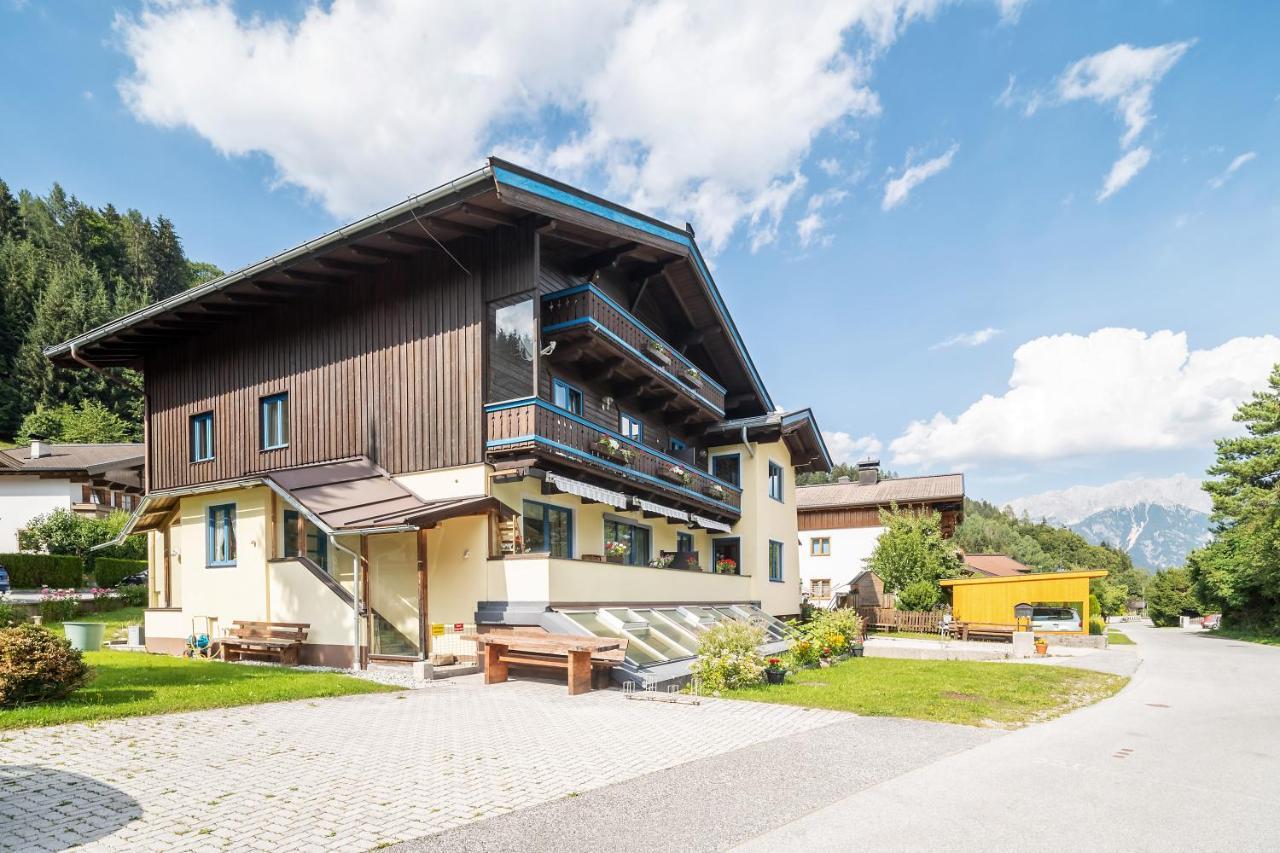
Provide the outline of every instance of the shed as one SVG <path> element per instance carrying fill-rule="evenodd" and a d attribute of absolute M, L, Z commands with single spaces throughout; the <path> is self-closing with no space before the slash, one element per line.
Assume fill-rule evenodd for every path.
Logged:
<path fill-rule="evenodd" d="M 941 580 L 941 586 L 952 596 L 952 611 L 954 619 L 964 622 L 1007 625 L 1015 625 L 1014 608 L 1021 603 L 1036 605 L 1059 603 L 1080 603 L 1081 633 L 1087 635 L 1090 617 L 1089 606 L 1089 584 L 1092 579 L 1107 576 L 1108 572 L 1103 570 L 1087 571 L 1049 572 L 1012 576 L 978 577 Z M 1038 633 L 1078 633 L 1044 631 Z"/>

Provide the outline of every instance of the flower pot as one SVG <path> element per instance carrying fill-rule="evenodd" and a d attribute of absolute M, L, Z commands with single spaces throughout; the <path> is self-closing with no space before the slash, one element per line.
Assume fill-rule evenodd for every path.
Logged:
<path fill-rule="evenodd" d="M 865 651 L 863 646 L 856 646 L 851 648 L 851 652 L 852 656 L 856 658 L 864 657 L 864 651 Z"/>
<path fill-rule="evenodd" d="M 680 377 L 684 382 L 693 387 L 699 389 L 703 387 L 703 383 L 700 375 L 691 375 L 686 372 L 681 372 Z"/>
<path fill-rule="evenodd" d="M 781 669 L 766 669 L 765 672 L 766 679 L 768 684 L 780 684 L 784 683 L 785 675 L 785 670 Z"/>
<path fill-rule="evenodd" d="M 624 564 L 625 556 L 620 556 L 606 555 L 606 562 L 614 564 Z"/>
<path fill-rule="evenodd" d="M 650 358 L 666 366 L 670 366 L 672 362 L 672 358 L 668 352 L 664 350 L 658 350 L 651 347 L 647 349 L 647 353 Z"/>
<path fill-rule="evenodd" d="M 104 623 L 76 622 L 65 622 L 63 625 L 66 638 L 73 649 L 84 651 L 99 651 L 102 646 L 106 627 Z"/>
<path fill-rule="evenodd" d="M 1035 645 L 1036 654 L 1043 655 L 1047 654 L 1047 643 L 1043 642 L 1036 642 Z"/>
<path fill-rule="evenodd" d="M 824 658 L 819 660 L 819 664 L 820 668 L 830 668 L 831 664 L 830 660 Z"/>

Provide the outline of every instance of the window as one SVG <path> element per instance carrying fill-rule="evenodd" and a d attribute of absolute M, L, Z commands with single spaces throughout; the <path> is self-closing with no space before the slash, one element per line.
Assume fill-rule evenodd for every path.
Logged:
<path fill-rule="evenodd" d="M 637 418 L 624 412 L 620 412 L 620 425 L 619 430 L 622 435 L 638 442 L 643 442 L 643 423 Z"/>
<path fill-rule="evenodd" d="M 209 506 L 207 526 L 207 566 L 232 566 L 236 564 L 235 504 Z"/>
<path fill-rule="evenodd" d="M 713 540 L 712 547 L 713 553 L 712 570 L 718 573 L 733 574 L 742 574 L 740 540 L 736 537 Z"/>
<path fill-rule="evenodd" d="M 261 449 L 265 450 L 282 448 L 288 446 L 289 415 L 288 393 L 281 393 L 261 398 L 260 409 Z"/>
<path fill-rule="evenodd" d="M 813 537 L 810 541 L 810 550 L 811 556 L 830 556 L 831 550 L 830 537 Z"/>
<path fill-rule="evenodd" d="M 687 447 L 686 443 L 680 439 L 673 437 L 671 437 L 669 441 L 669 448 L 671 453 L 675 454 L 685 450 Z"/>
<path fill-rule="evenodd" d="M 523 527 L 523 552 L 528 553 L 547 553 L 550 557 L 567 558 L 572 557 L 572 511 L 561 507 L 526 500 L 524 504 Z"/>
<path fill-rule="evenodd" d="M 769 580 L 773 582 L 783 582 L 783 546 L 781 542 L 769 540 Z"/>
<path fill-rule="evenodd" d="M 712 463 L 712 474 L 717 478 L 734 486 L 740 487 L 741 483 L 740 466 L 740 457 L 737 453 L 713 457 Z"/>
<path fill-rule="evenodd" d="M 625 521 L 606 518 L 604 524 L 605 553 L 613 559 L 631 565 L 647 565 L 650 558 L 651 528 L 632 524 Z M 621 555 L 610 554 L 609 544 L 616 543 L 623 548 Z"/>
<path fill-rule="evenodd" d="M 191 443 L 191 462 L 200 462 L 214 459 L 213 418 L 213 411 L 193 415 L 190 421 Z"/>
<path fill-rule="evenodd" d="M 329 571 L 329 541 L 327 535 L 297 511 L 288 509 L 282 511 L 284 556 L 305 556 L 325 571 Z M 302 527 L 301 534 L 304 540 L 300 545 L 299 538 L 299 523 Z"/>
<path fill-rule="evenodd" d="M 770 460 L 768 467 L 768 492 L 770 497 L 779 501 L 783 501 L 783 470 L 781 466 Z"/>
<path fill-rule="evenodd" d="M 488 355 L 487 402 L 497 402 L 531 396 L 534 392 L 534 363 L 536 352 L 536 331 L 533 299 L 522 297 L 517 301 L 503 305 L 491 305 L 489 311 L 489 327 L 487 335 Z"/>
<path fill-rule="evenodd" d="M 810 594 L 812 598 L 827 599 L 831 598 L 831 583 L 830 579 L 819 579 L 815 578 L 810 581 Z"/>
<path fill-rule="evenodd" d="M 583 396 L 580 390 L 558 379 L 553 381 L 553 401 L 554 405 L 573 414 L 581 416 L 583 412 Z"/>
<path fill-rule="evenodd" d="M 694 539 L 691 533 L 678 532 L 676 539 L 676 548 L 677 552 L 690 553 L 694 551 Z"/>

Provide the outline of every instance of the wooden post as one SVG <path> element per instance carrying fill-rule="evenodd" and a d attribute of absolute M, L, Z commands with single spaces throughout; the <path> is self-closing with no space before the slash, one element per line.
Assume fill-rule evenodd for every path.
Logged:
<path fill-rule="evenodd" d="M 507 647 L 496 643 L 487 643 L 484 647 L 484 672 L 486 685 L 505 682 L 508 677 L 508 664 L 500 659 L 507 653 Z"/>
<path fill-rule="evenodd" d="M 592 688 L 591 679 L 591 653 L 587 651 L 568 651 L 569 660 L 568 671 L 568 691 L 570 695 L 577 695 L 590 692 Z"/>
<path fill-rule="evenodd" d="M 424 660 L 430 657 L 432 640 L 429 628 L 430 618 L 428 603 L 428 530 L 424 528 L 417 531 L 418 582 L 419 625 L 420 645 L 421 655 Z"/>
<path fill-rule="evenodd" d="M 163 551 L 163 606 L 167 608 L 172 607 L 171 576 L 171 542 L 170 538 L 171 524 L 167 524 L 163 527 L 161 539 Z"/>

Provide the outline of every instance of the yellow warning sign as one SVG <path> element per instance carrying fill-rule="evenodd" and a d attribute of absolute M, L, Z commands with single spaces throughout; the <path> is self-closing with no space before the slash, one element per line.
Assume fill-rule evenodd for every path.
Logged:
<path fill-rule="evenodd" d="M 434 636 L 442 636 L 445 632 L 445 626 L 441 623 L 432 623 L 431 628 L 431 634 Z"/>

